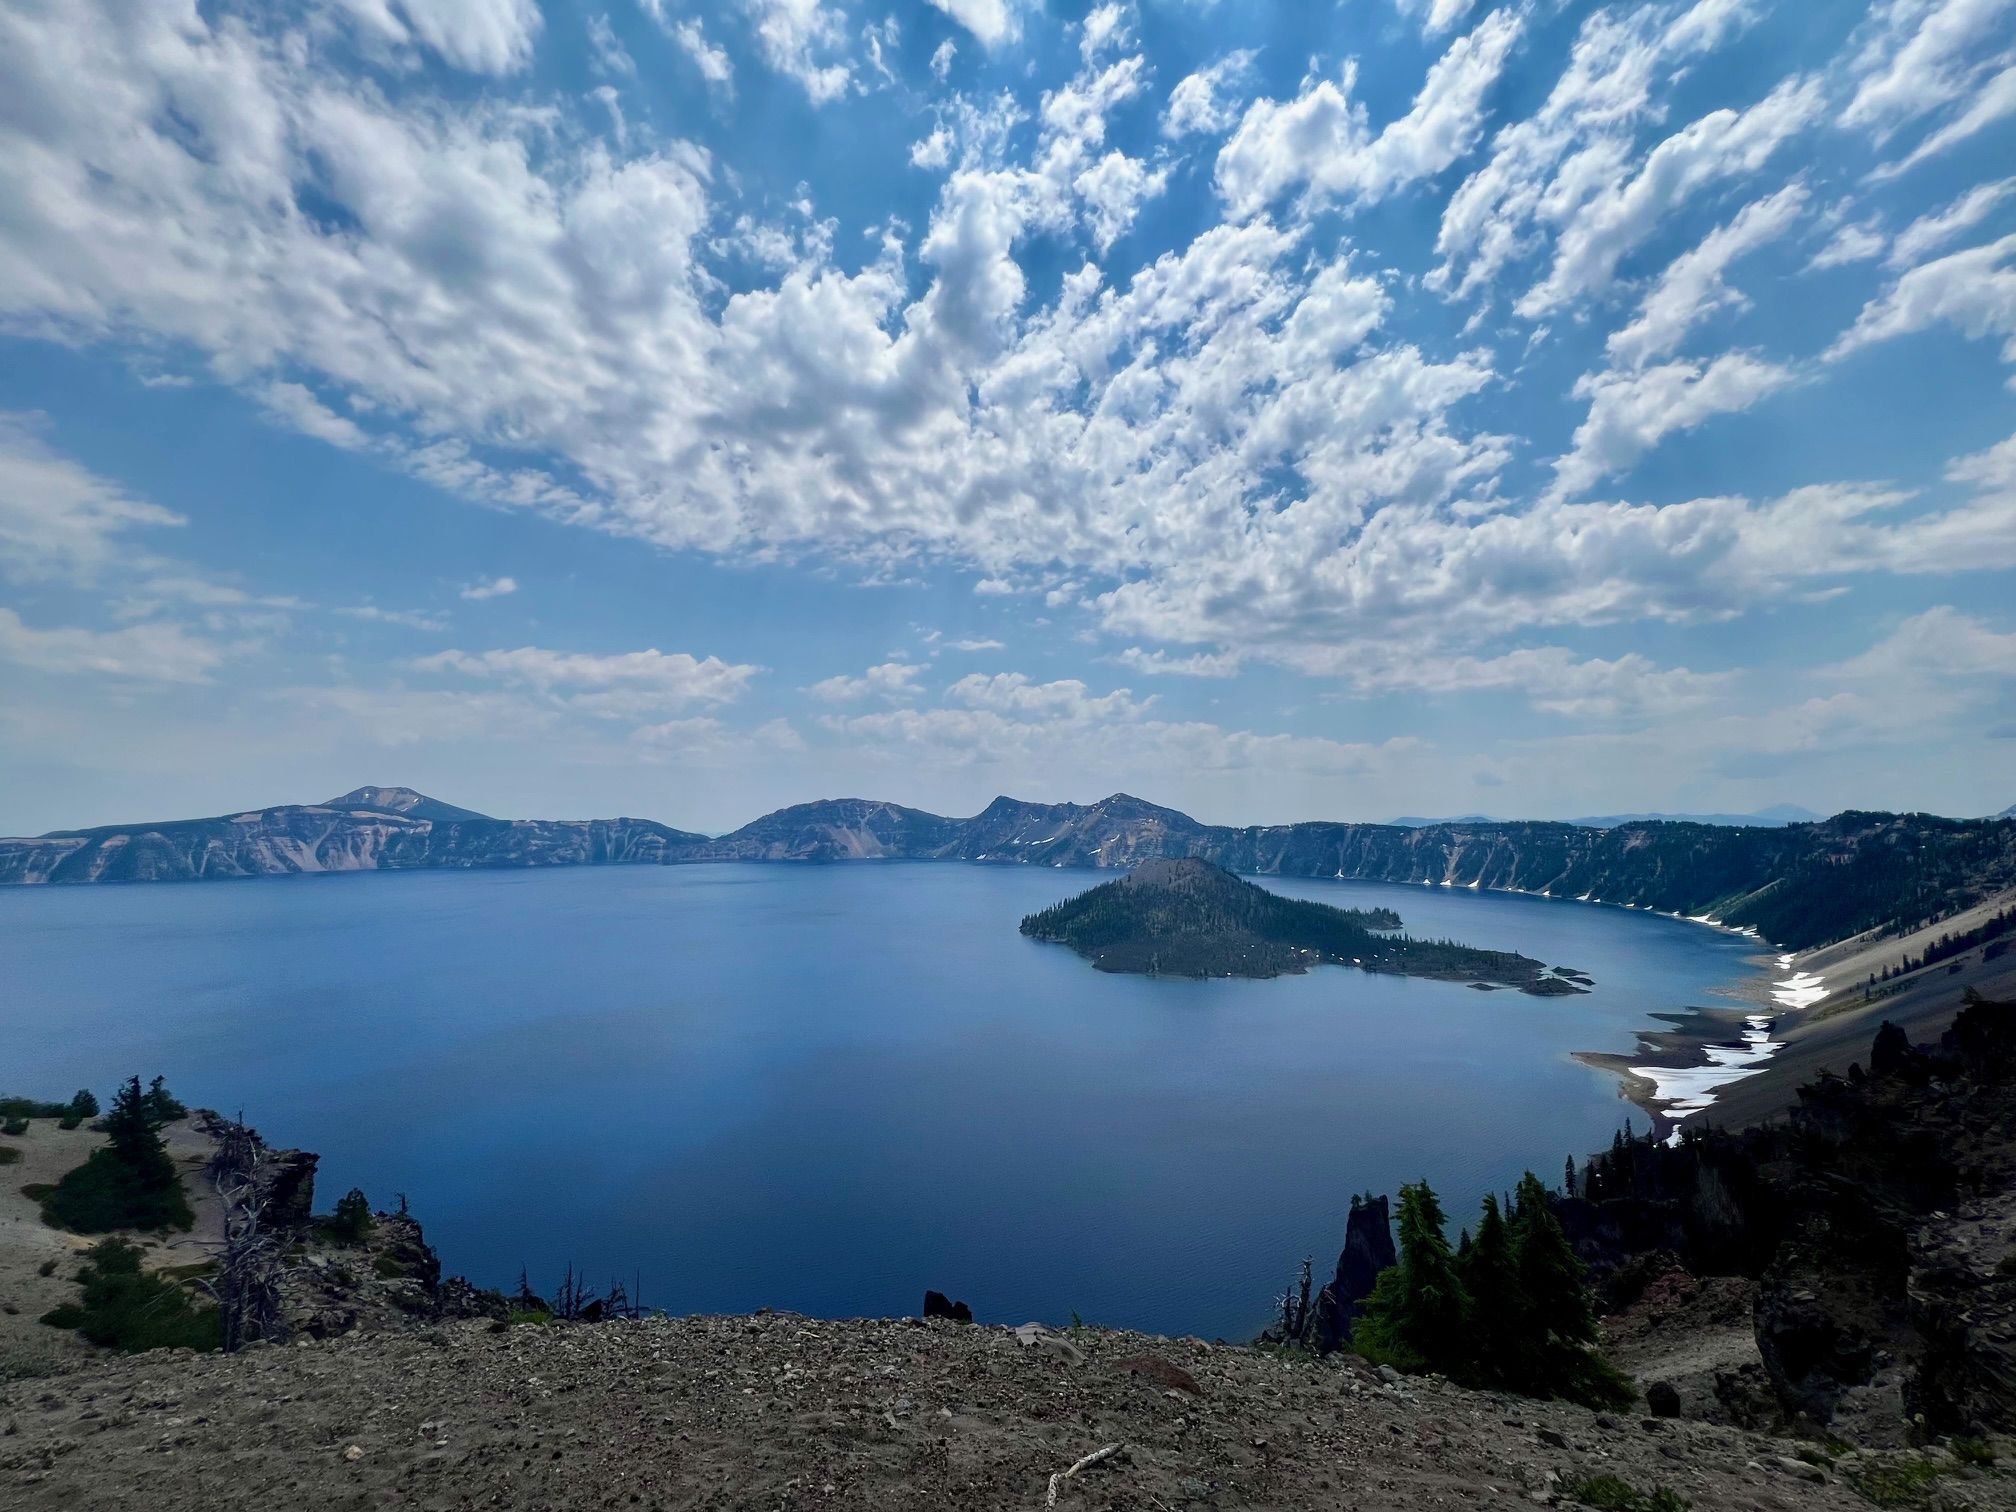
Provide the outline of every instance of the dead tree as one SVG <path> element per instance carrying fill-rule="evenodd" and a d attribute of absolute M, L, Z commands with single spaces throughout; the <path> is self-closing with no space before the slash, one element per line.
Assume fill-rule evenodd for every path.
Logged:
<path fill-rule="evenodd" d="M 255 1341 L 279 1342 L 286 1334 L 280 1294 L 284 1265 L 282 1239 L 263 1222 L 274 1173 L 270 1150 L 241 1119 L 224 1124 L 218 1134 L 218 1149 L 206 1169 L 223 1211 L 223 1232 L 215 1275 L 202 1283 L 218 1304 L 224 1350 L 232 1353 Z"/>
<path fill-rule="evenodd" d="M 1304 1343 L 1310 1319 L 1313 1259 L 1306 1257 L 1301 1264 L 1297 1285 L 1279 1295 L 1275 1301 L 1280 1318 L 1279 1329 L 1282 1343 L 1290 1345 L 1300 1345 Z"/>

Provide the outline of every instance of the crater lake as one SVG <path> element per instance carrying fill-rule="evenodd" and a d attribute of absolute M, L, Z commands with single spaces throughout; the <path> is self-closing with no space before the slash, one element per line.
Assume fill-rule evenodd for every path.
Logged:
<path fill-rule="evenodd" d="M 1399 912 L 1408 931 L 1526 954 L 1594 976 L 1589 995 L 1545 999 L 1331 967 L 1271 980 L 1171 980 L 1112 975 L 1017 932 L 1020 919 L 1111 874 L 947 863 L 842 863 L 349 874 L 206 884 L 0 890 L 0 1093 L 55 1097 L 159 1072 L 187 1103 L 242 1114 L 272 1142 L 320 1152 L 319 1207 L 358 1185 L 382 1208 L 405 1192 L 448 1270 L 509 1290 L 523 1265 L 541 1289 L 572 1261 L 594 1284 L 640 1277 L 644 1303 L 678 1313 L 785 1309 L 826 1316 L 911 1314 L 928 1286 L 969 1301 L 984 1322 L 1085 1320 L 1162 1333 L 1251 1338 L 1305 1254 L 1323 1277 L 1334 1263 L 1351 1194 L 1427 1177 L 1458 1222 L 1529 1166 L 1550 1182 L 1634 1113 L 1611 1078 L 1569 1059 L 1573 1050 L 1628 1050 L 1655 1014 L 1717 1003 L 1756 967 L 1754 942 L 1651 914 L 1527 896 L 1385 884 L 1260 878 L 1283 895 Z"/>

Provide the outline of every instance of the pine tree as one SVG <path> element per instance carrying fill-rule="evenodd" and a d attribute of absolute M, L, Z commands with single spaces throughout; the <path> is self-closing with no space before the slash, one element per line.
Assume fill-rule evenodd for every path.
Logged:
<path fill-rule="evenodd" d="M 1631 1384 L 1591 1349 L 1599 1336 L 1583 1267 L 1570 1246 L 1538 1178 L 1529 1173 L 1520 1181 L 1520 1207 L 1512 1231 L 1518 1289 L 1529 1311 L 1528 1352 L 1518 1367 L 1522 1378 L 1514 1387 L 1535 1395 L 1558 1395 L 1590 1405 L 1620 1405 L 1633 1399 Z"/>
<path fill-rule="evenodd" d="M 1445 1233 L 1446 1219 L 1433 1190 L 1424 1181 L 1401 1187 L 1397 1218 L 1398 1263 L 1380 1274 L 1353 1337 L 1358 1350 L 1406 1369 L 1430 1369 L 1448 1373 L 1461 1369 L 1468 1356 L 1469 1301 Z"/>
<path fill-rule="evenodd" d="M 1461 1278 L 1471 1299 L 1471 1339 L 1476 1377 L 1480 1384 L 1511 1385 L 1522 1377 L 1521 1358 L 1528 1352 L 1526 1343 L 1531 1333 L 1531 1311 L 1520 1284 L 1512 1235 L 1494 1196 L 1485 1195 L 1476 1236 L 1460 1268 Z"/>

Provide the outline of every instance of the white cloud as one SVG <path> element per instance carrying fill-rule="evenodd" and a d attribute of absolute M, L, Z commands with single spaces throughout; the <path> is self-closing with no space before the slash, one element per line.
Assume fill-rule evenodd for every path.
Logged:
<path fill-rule="evenodd" d="M 1103 695 L 1092 695 L 1082 681 L 1068 678 L 1041 684 L 1019 672 L 992 674 L 971 673 L 946 688 L 944 698 L 951 703 L 1017 717 L 1080 722 L 1121 717 L 1138 717 L 1154 699 L 1136 700 L 1129 689 L 1122 688 Z"/>
<path fill-rule="evenodd" d="M 1887 637 L 1856 657 L 1823 670 L 1836 678 L 1869 681 L 1897 695 L 1927 677 L 1968 681 L 2016 678 L 2016 632 L 1998 632 L 1981 620 L 1948 606 L 1938 606 L 1903 620 Z"/>
<path fill-rule="evenodd" d="M 607 14 L 596 14 L 588 18 L 586 25 L 595 68 L 597 72 L 616 77 L 634 77 L 637 71 L 635 62 L 617 35 Z"/>
<path fill-rule="evenodd" d="M 1409 112 L 1373 135 L 1363 104 L 1353 100 L 1356 64 L 1348 64 L 1341 82 L 1318 81 L 1285 105 L 1268 99 L 1254 102 L 1218 156 L 1216 173 L 1219 192 L 1237 214 L 1252 215 L 1290 190 L 1305 187 L 1310 200 L 1372 203 L 1401 187 L 1440 172 L 1473 148 L 1483 128 L 1487 98 L 1523 28 L 1520 12 L 1508 9 L 1492 13 L 1434 63 Z"/>
<path fill-rule="evenodd" d="M 1475 0 L 1396 0 L 1403 14 L 1417 14 L 1421 16 L 1424 35 L 1432 36 L 1450 30 L 1465 18 L 1475 4 Z"/>
<path fill-rule="evenodd" d="M 1873 260 L 1882 256 L 1889 243 L 1888 237 L 1873 223 L 1843 224 L 1826 244 L 1810 258 L 1806 266 L 1809 270 L 1825 269 Z"/>
<path fill-rule="evenodd" d="M 1237 653 L 1197 653 L 1181 656 L 1174 656 L 1162 651 L 1130 646 L 1118 653 L 1113 660 L 1131 669 L 1151 675 L 1168 675 L 1201 678 L 1221 678 L 1235 676 L 1244 664 L 1244 658 Z"/>
<path fill-rule="evenodd" d="M 701 766 L 722 766 L 792 754 L 806 749 L 802 736 L 786 719 L 775 719 L 749 730 L 735 729 L 710 716 L 699 716 L 638 727 L 629 736 L 631 751 L 647 760 Z"/>
<path fill-rule="evenodd" d="M 214 671 L 240 648 L 192 635 L 175 624 L 164 622 L 138 624 L 107 632 L 73 627 L 40 629 L 27 625 L 15 611 L 0 606 L 0 659 L 36 671 L 58 675 L 93 674 L 144 682 L 191 684 L 209 682 Z"/>
<path fill-rule="evenodd" d="M 1929 134 L 1903 159 L 1879 166 L 1869 177 L 1879 180 L 1894 177 L 1930 158 L 1946 151 L 2002 120 L 2016 114 L 2016 64 L 2012 64 L 1986 81 L 1965 109 L 1946 124 Z"/>
<path fill-rule="evenodd" d="M 458 594 L 464 600 L 479 601 L 514 594 L 520 587 L 514 577 L 506 575 L 492 578 L 481 578 L 464 586 Z"/>
<path fill-rule="evenodd" d="M 986 46 L 992 48 L 1012 39 L 1019 33 L 1019 4 L 1014 0 L 929 0 L 932 5 L 961 24 Z"/>
<path fill-rule="evenodd" d="M 930 62 L 931 74 L 941 83 L 948 79 L 957 51 L 956 43 L 950 38 L 945 38 L 933 52 Z"/>
<path fill-rule="evenodd" d="M 817 700 L 830 703 L 858 702 L 871 697 L 894 701 L 918 696 L 917 679 L 923 668 L 915 664 L 892 661 L 871 667 L 859 676 L 836 675 L 810 685 L 803 691 Z"/>
<path fill-rule="evenodd" d="M 931 171 L 943 169 L 950 162 L 954 141 L 950 128 L 940 123 L 926 136 L 913 143 L 909 154 L 912 166 Z"/>
<path fill-rule="evenodd" d="M 1442 261 L 1428 276 L 1429 287 L 1463 299 L 1487 289 L 1507 266 L 1543 248 L 1555 230 L 1586 201 L 1625 174 L 1639 128 L 1664 116 L 1657 87 L 1748 25 L 1756 14 L 1748 0 L 1698 0 L 1680 12 L 1657 5 L 1597 9 L 1582 23 L 1565 68 L 1538 112 L 1502 128 L 1493 139 L 1489 160 L 1462 183 L 1444 208 L 1435 248 Z"/>
<path fill-rule="evenodd" d="M 618 718 L 736 700 L 759 669 L 754 665 L 731 664 L 711 655 L 701 660 L 685 653 L 663 653 L 653 649 L 610 655 L 569 653 L 530 646 L 474 653 L 452 649 L 414 660 L 416 671 L 455 674 L 526 688 L 577 711 Z"/>
<path fill-rule="evenodd" d="M 389 609 L 368 603 L 358 605 L 337 607 L 334 612 L 345 617 L 365 622 L 397 625 L 405 628 L 429 632 L 441 632 L 449 628 L 445 616 L 427 611 Z"/>
<path fill-rule="evenodd" d="M 125 489 L 50 449 L 39 434 L 35 416 L 0 413 L 0 573 L 15 581 L 59 581 L 88 584 L 136 556 L 152 561 L 150 554 L 126 541 L 127 532 L 140 528 L 183 526 L 185 517 L 129 494 Z"/>
<path fill-rule="evenodd" d="M 1908 270 L 1885 292 L 1865 305 L 1853 326 L 1827 350 L 1826 359 L 1835 361 L 1865 346 L 1922 330 L 1937 323 L 1951 323 L 1971 338 L 2004 337 L 2003 360 L 2016 364 L 2016 234 L 1990 243 L 1956 252 Z"/>
<path fill-rule="evenodd" d="M 536 0 L 335 0 L 336 6 L 348 13 L 364 35 L 382 43 L 401 46 L 417 43 L 429 49 L 450 64 L 473 73 L 504 74 L 523 68 L 529 61 L 542 21 Z"/>
<path fill-rule="evenodd" d="M 1668 434 L 1692 429 L 1713 416 L 1740 411 L 1794 381 L 1791 370 L 1748 353 L 1731 352 L 1704 363 L 1684 360 L 1624 372 L 1610 371 L 1585 376 L 1575 387 L 1576 396 L 1590 398 L 1590 411 L 1575 433 L 1571 451 L 1556 462 L 1556 490 L 1565 497 L 1582 493 L 1605 477 L 1624 471 Z"/>
<path fill-rule="evenodd" d="M 1252 81 L 1257 51 L 1244 48 L 1230 53 L 1205 68 L 1183 78 L 1170 93 L 1161 122 L 1162 135 L 1173 139 L 1196 133 L 1219 134 L 1231 126 L 1239 117 L 1243 95 Z"/>
<path fill-rule="evenodd" d="M 1989 48 L 1999 40 L 2006 46 L 2012 0 L 1890 0 L 1875 10 L 1871 33 L 1856 64 L 1861 80 L 1839 118 L 1842 126 L 1868 128 L 1881 140 L 1900 125 L 1939 108 L 1965 92 L 1985 61 L 2001 62 Z"/>
<path fill-rule="evenodd" d="M 1765 99 L 1743 111 L 1718 109 L 1657 144 L 1633 177 L 1581 199 L 1565 216 L 1549 275 L 1516 302 L 1517 312 L 1535 320 L 1561 307 L 1606 289 L 1622 259 L 1641 245 L 1675 208 L 1709 183 L 1755 174 L 1786 141 L 1819 119 L 1825 97 L 1816 80 L 1795 78 L 1778 85 Z"/>
<path fill-rule="evenodd" d="M 1802 213 L 1807 197 L 1803 186 L 1795 184 L 1746 206 L 1733 220 L 1709 233 L 1696 247 L 1671 262 L 1642 303 L 1635 321 L 1611 334 L 1606 345 L 1613 362 L 1633 368 L 1675 351 L 1689 330 L 1718 310 L 1743 308 L 1748 301 L 1723 280 L 1732 262 L 1781 238 Z"/>
<path fill-rule="evenodd" d="M 668 25 L 669 34 L 688 56 L 708 83 L 732 95 L 734 76 L 733 64 L 725 49 L 709 42 L 699 21 L 691 17 Z"/>
<path fill-rule="evenodd" d="M 1891 268 L 1908 268 L 1924 260 L 1927 254 L 1968 231 L 1981 222 L 2005 200 L 2016 194 L 2016 177 L 1978 185 L 1944 209 L 1921 216 L 1899 233 L 1891 247 L 1887 261 Z"/>
<path fill-rule="evenodd" d="M 816 0 L 741 0 L 763 57 L 772 69 L 800 84 L 813 104 L 828 103 L 846 93 L 853 83 L 850 65 L 835 55 L 846 47 L 847 19 L 839 9 Z"/>

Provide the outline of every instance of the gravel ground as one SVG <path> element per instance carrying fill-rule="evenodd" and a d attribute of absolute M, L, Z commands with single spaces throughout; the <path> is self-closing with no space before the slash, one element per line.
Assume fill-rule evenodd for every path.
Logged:
<path fill-rule="evenodd" d="M 1356 1360 L 1288 1361 L 1256 1350 L 1087 1329 L 1061 1333 L 903 1321 L 818 1322 L 785 1314 L 543 1327 L 456 1323 L 399 1335 L 354 1334 L 331 1342 L 257 1349 L 234 1358 L 173 1353 L 97 1362 L 69 1374 L 0 1387 L 0 1508 L 68 1509 L 421 1508 L 861 1508 L 882 1512 L 1044 1507 L 1052 1474 L 1109 1443 L 1124 1449 L 1056 1486 L 1059 1509 L 1388 1509 L 1532 1507 L 1595 1475 L 1677 1491 L 1697 1510 L 1867 1508 L 1837 1468 L 1824 1471 L 1791 1458 L 1796 1446 L 1727 1428 L 1614 1416 L 1459 1389 L 1432 1379 L 1388 1384 Z M 1998 1506 L 2011 1478 L 1973 1471 L 1950 1479 L 1955 1506 Z"/>

